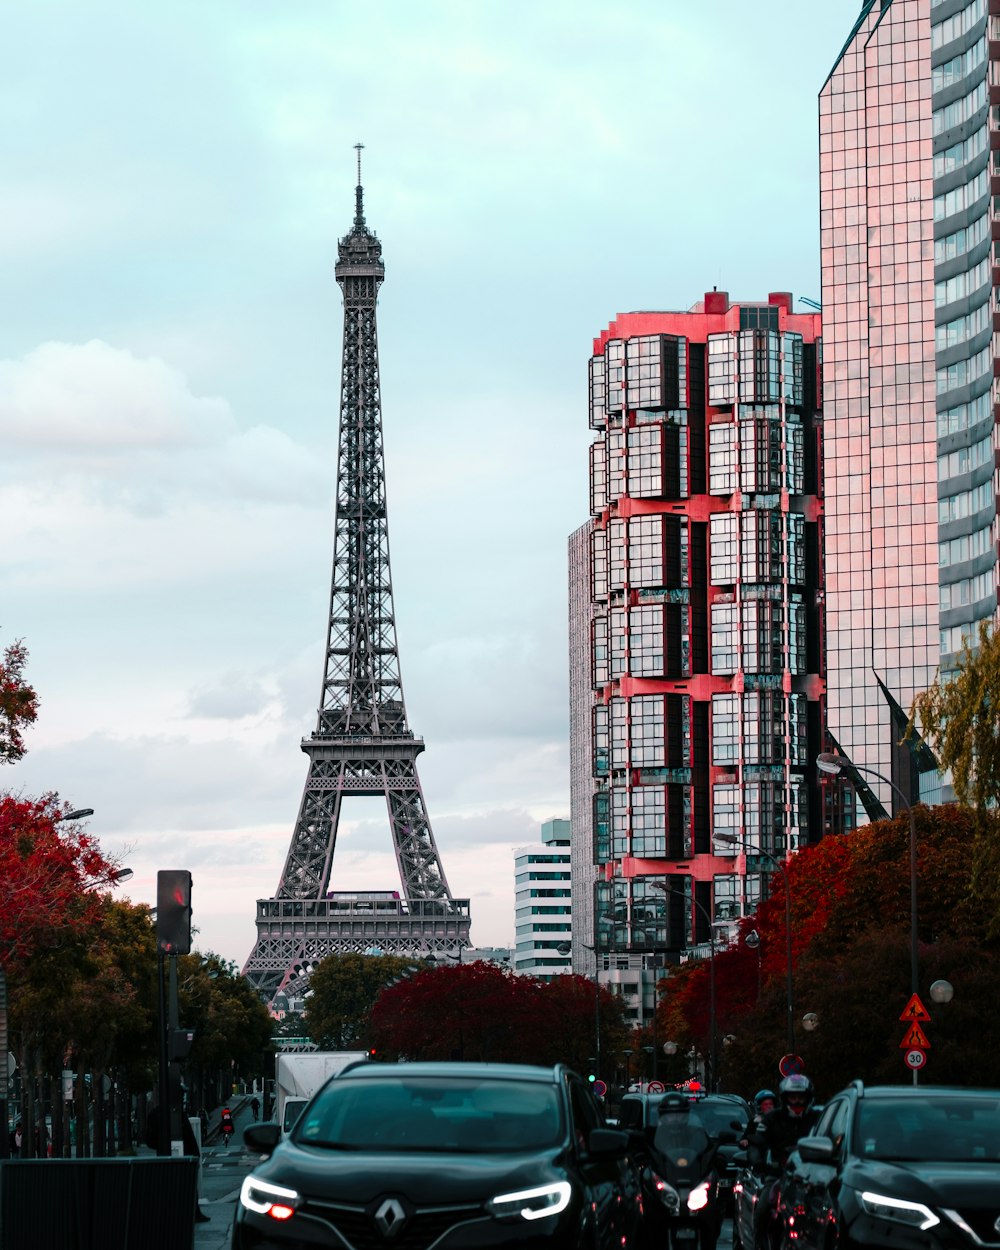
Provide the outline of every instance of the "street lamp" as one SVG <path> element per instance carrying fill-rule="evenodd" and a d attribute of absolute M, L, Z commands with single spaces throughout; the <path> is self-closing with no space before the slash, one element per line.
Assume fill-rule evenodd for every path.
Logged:
<path fill-rule="evenodd" d="M 842 755 L 832 752 L 822 752 L 817 757 L 817 768 L 822 773 L 835 776 L 845 771 L 864 773 L 878 779 L 888 786 L 908 812 L 909 832 L 910 914 L 910 943 L 911 993 L 917 996 L 919 989 L 917 900 L 917 850 L 915 817 L 913 808 L 900 788 L 881 773 L 870 767 L 857 764 Z M 913 1084 L 918 1085 L 918 1070 L 913 1068 Z"/>
<path fill-rule="evenodd" d="M 600 1080 L 601 1073 L 600 1022 L 600 989 L 597 965 L 597 944 L 592 945 L 581 942 L 583 948 L 592 951 L 595 955 L 595 970 L 594 977 L 595 999 L 595 1076 Z"/>
<path fill-rule="evenodd" d="M 787 1054 L 795 1056 L 794 1000 L 793 995 L 793 966 L 791 904 L 790 891 L 786 867 L 780 860 L 757 847 L 752 853 L 765 859 L 774 865 L 782 875 L 785 907 L 786 970 L 786 1036 Z M 746 855 L 747 849 L 735 833 L 721 832 L 714 836 L 714 841 L 729 846 L 740 846 Z M 759 933 L 756 940 L 759 946 Z"/>
<path fill-rule="evenodd" d="M 710 1091 L 714 1092 L 716 1085 L 717 1063 L 716 993 L 716 973 L 715 958 L 716 950 L 714 922 L 706 908 L 692 894 L 690 901 L 704 917 L 708 926 L 710 945 L 709 991 L 709 1026 L 710 1040 L 709 1063 L 709 1078 L 706 1082 Z M 652 881 L 650 886 L 666 893 L 670 890 L 667 882 Z"/>

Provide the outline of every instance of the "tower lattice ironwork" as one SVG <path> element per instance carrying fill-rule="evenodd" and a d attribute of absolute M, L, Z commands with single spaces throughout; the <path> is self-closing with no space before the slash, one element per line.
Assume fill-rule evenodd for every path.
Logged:
<path fill-rule="evenodd" d="M 275 897 L 257 901 L 257 939 L 243 972 L 267 1000 L 304 993 L 312 966 L 327 955 L 375 948 L 387 953 L 416 955 L 457 950 L 469 943 L 469 900 L 452 899 L 428 818 L 415 762 L 425 743 L 409 729 L 402 692 L 390 570 L 376 319 L 377 295 L 384 278 L 381 243 L 364 221 L 359 144 L 356 212 L 351 230 L 339 243 L 335 275 L 345 301 L 334 558 L 324 677 L 316 731 L 300 745 L 309 758 L 309 770 L 292 839 Z M 328 893 L 343 799 L 348 795 L 385 796 L 402 891 Z"/>

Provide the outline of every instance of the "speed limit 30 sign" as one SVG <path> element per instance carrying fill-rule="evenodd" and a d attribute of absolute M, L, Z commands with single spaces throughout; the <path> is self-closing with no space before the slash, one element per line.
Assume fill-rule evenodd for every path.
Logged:
<path fill-rule="evenodd" d="M 920 1049 L 912 1048 L 905 1052 L 904 1058 L 907 1066 L 913 1070 L 918 1070 L 924 1066 L 926 1062 L 926 1052 Z"/>

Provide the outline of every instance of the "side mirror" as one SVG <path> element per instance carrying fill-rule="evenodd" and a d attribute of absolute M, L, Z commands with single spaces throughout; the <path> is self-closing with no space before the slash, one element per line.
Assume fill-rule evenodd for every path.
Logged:
<path fill-rule="evenodd" d="M 828 1163 L 834 1160 L 836 1156 L 836 1148 L 833 1141 L 828 1137 L 821 1136 L 811 1137 L 806 1136 L 800 1139 L 795 1148 L 803 1162 L 811 1162 Z"/>
<path fill-rule="evenodd" d="M 271 1154 L 279 1142 L 281 1135 L 281 1127 L 275 1122 L 264 1122 L 248 1126 L 244 1131 L 244 1142 L 250 1148 L 263 1154 Z"/>

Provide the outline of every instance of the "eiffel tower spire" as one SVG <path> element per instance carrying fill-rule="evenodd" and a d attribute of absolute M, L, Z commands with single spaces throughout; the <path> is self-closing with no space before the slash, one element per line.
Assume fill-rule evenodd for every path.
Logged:
<path fill-rule="evenodd" d="M 402 691 L 390 571 L 375 301 L 384 278 L 380 241 L 364 222 L 359 143 L 355 217 L 351 230 L 339 242 L 335 276 L 345 299 L 334 557 L 324 676 L 316 731 L 300 745 L 309 758 L 309 770 L 291 843 L 274 898 L 257 901 L 257 941 L 243 972 L 269 1001 L 279 992 L 302 994 L 312 966 L 327 955 L 376 947 L 387 953 L 415 955 L 459 949 L 469 942 L 469 901 L 452 899 L 431 829 L 415 763 L 425 744 L 409 730 Z M 344 795 L 385 796 L 402 890 L 365 895 L 328 893 Z"/>

